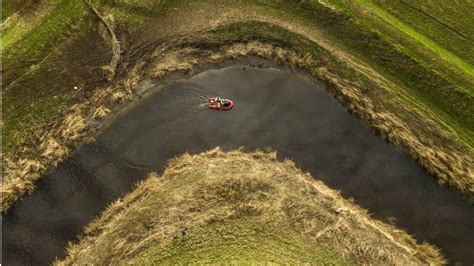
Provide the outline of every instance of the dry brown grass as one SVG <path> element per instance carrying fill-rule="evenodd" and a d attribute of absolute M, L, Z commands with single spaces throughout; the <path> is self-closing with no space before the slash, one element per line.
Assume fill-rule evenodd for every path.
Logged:
<path fill-rule="evenodd" d="M 94 113 L 93 112 L 92 118 L 98 120 L 104 118 L 107 114 L 111 112 L 112 111 L 108 108 L 104 106 L 100 106 L 102 107 L 97 108 Z"/>
<path fill-rule="evenodd" d="M 197 232 L 199 228 L 229 223 L 233 221 L 248 223 L 249 220 L 264 221 L 266 229 L 281 226 L 305 236 L 305 241 L 326 247 L 354 264 L 415 265 L 426 264 L 435 265 L 444 264 L 444 260 L 436 248 L 427 244 L 417 244 L 413 238 L 404 232 L 370 217 L 365 210 L 346 200 L 338 193 L 296 168 L 292 161 L 278 162 L 275 153 L 258 152 L 246 154 L 241 151 L 222 152 L 218 148 L 199 155 L 184 155 L 170 161 L 162 177 L 152 173 L 146 180 L 141 182 L 133 192 L 109 206 L 99 218 L 88 226 L 80 242 L 69 246 L 67 258 L 56 265 L 69 265 L 78 264 L 97 265 L 123 263 L 135 261 L 151 249 L 158 250 L 172 248 L 172 236 L 182 223 L 188 224 L 190 232 Z M 266 237 L 264 232 L 259 236 L 253 237 L 251 241 L 259 241 Z M 295 243 L 290 242 L 282 244 L 290 246 Z M 201 248 L 205 249 L 210 247 L 200 244 Z"/>
<path fill-rule="evenodd" d="M 2 187 L 2 211 L 5 212 L 21 197 L 33 191 L 35 187 L 34 182 L 42 177 L 46 171 L 57 166 L 61 162 L 68 157 L 72 150 L 83 140 L 90 141 L 92 132 L 89 132 L 90 121 L 102 119 L 111 112 L 110 108 L 115 104 L 123 100 L 128 93 L 123 86 L 115 89 L 110 88 L 99 90 L 88 100 L 83 103 L 74 105 L 66 117 L 54 124 L 48 132 L 38 131 L 34 137 L 33 143 L 38 143 L 33 147 L 30 142 L 15 154 L 6 154 L 4 157 Z"/>

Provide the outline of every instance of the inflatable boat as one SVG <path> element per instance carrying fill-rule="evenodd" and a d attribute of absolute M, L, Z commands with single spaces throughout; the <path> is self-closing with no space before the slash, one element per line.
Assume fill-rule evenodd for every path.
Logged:
<path fill-rule="evenodd" d="M 222 103 L 223 103 L 219 108 L 217 105 L 215 96 L 210 98 L 208 98 L 209 102 L 208 108 L 209 107 L 210 109 L 221 110 L 229 110 L 233 108 L 234 106 L 234 102 L 228 99 L 222 99 Z"/>

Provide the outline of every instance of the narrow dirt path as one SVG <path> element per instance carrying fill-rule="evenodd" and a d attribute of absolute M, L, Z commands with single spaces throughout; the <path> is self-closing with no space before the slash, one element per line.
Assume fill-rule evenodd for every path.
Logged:
<path fill-rule="evenodd" d="M 116 68 L 120 60 L 121 51 L 120 42 L 117 37 L 114 31 L 113 26 L 94 6 L 91 2 L 87 0 L 83 0 L 84 2 L 89 8 L 92 12 L 101 22 L 107 29 L 110 35 L 110 44 L 112 48 L 112 52 L 113 56 L 108 66 L 102 68 L 110 73 L 106 76 L 110 82 L 114 77 Z"/>

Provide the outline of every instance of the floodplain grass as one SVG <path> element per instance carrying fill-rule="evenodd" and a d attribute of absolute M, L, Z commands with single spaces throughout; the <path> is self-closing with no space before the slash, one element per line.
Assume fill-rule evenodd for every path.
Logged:
<path fill-rule="evenodd" d="M 296 264 L 317 263 L 336 265 L 367 264 L 412 264 L 425 263 L 442 264 L 444 260 L 435 247 L 426 244 L 420 245 L 411 237 L 402 231 L 371 218 L 364 210 L 345 200 L 337 193 L 298 169 L 291 161 L 278 162 L 275 153 L 257 152 L 246 154 L 241 151 L 224 152 L 216 149 L 197 155 L 184 155 L 170 161 L 163 175 L 152 174 L 145 180 L 139 183 L 134 191 L 109 206 L 98 219 L 89 225 L 79 243 L 69 245 L 67 257 L 56 265 L 129 263 L 136 264 L 161 264 L 216 263 L 231 262 Z M 186 227 L 186 236 L 182 236 L 182 227 Z"/>
<path fill-rule="evenodd" d="M 338 0 L 333 3 L 340 7 L 344 4 L 341 12 L 328 12 L 327 8 L 316 1 L 296 3 L 290 1 L 280 2 L 262 2 L 268 9 L 281 10 L 290 15 L 295 19 L 301 20 L 325 32 L 329 38 L 362 61 L 368 64 L 384 77 L 398 85 L 401 94 L 406 95 L 406 103 L 421 111 L 436 115 L 436 119 L 441 121 L 440 125 L 455 131 L 462 141 L 474 148 L 474 97 L 471 90 L 466 90 L 458 87 L 432 69 L 426 67 L 410 54 L 405 53 L 395 44 L 386 39 L 375 29 L 364 26 L 356 15 L 350 12 L 350 7 L 345 5 L 345 1 Z"/>
<path fill-rule="evenodd" d="M 454 54 L 472 66 L 474 63 L 474 49 L 473 45 L 474 39 L 474 30 L 472 26 L 472 17 L 468 15 L 474 12 L 474 2 L 469 0 L 453 1 L 413 0 L 409 1 L 403 0 L 399 1 L 381 0 L 372 0 L 372 4 L 389 13 L 399 19 L 402 23 L 409 24 L 412 29 L 424 37 Z"/>
<path fill-rule="evenodd" d="M 132 264 L 146 265 L 157 264 L 190 264 L 194 263 L 209 264 L 220 262 L 249 265 L 255 263 L 272 263 L 279 264 L 284 263 L 293 265 L 316 262 L 326 265 L 351 265 L 343 257 L 327 248 L 307 239 L 304 234 L 288 227 L 286 223 L 279 221 L 270 221 L 256 218 L 252 219 L 242 218 L 191 229 L 185 238 L 180 237 L 176 240 L 163 247 L 157 247 L 151 248 L 133 260 Z"/>
<path fill-rule="evenodd" d="M 456 85 L 458 90 L 463 90 L 472 96 L 474 95 L 474 69 L 472 62 L 474 59 L 474 47 L 473 43 L 470 39 L 459 35 L 460 33 L 432 17 L 425 13 L 421 13 L 412 9 L 410 4 L 400 1 L 391 1 L 388 3 L 384 1 L 358 0 L 344 3 L 347 7 L 352 9 L 354 16 L 362 20 L 367 26 L 372 28 L 392 42 L 394 42 L 407 54 L 414 58 L 421 63 L 428 69 L 433 70 Z M 392 15 L 390 6 L 398 2 L 398 9 L 404 8 L 402 13 L 404 16 L 397 16 L 399 13 Z M 439 26 L 434 29 L 430 30 L 428 25 L 434 26 Z M 374 16 L 364 17 L 365 12 Z M 412 12 L 416 13 L 408 18 L 406 16 Z"/>
<path fill-rule="evenodd" d="M 9 77 L 9 81 L 27 72 L 30 66 L 39 62 L 47 54 L 57 46 L 61 39 L 66 38 L 68 33 L 73 25 L 79 26 L 86 14 L 86 10 L 82 1 L 73 1 L 63 0 L 61 1 L 52 1 L 47 9 L 45 14 L 37 21 L 33 21 L 34 25 L 25 25 L 22 29 L 18 30 L 14 24 L 12 28 L 6 30 L 2 36 L 3 48 L 3 68 L 16 68 L 14 77 Z"/>

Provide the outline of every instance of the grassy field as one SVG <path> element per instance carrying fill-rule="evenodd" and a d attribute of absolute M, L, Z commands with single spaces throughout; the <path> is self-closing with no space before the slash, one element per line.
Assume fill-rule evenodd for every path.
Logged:
<path fill-rule="evenodd" d="M 363 264 L 401 264 L 439 263 L 443 261 L 435 249 L 426 244 L 420 246 L 407 234 L 388 225 L 372 219 L 362 210 L 308 175 L 304 174 L 289 161 L 277 162 L 275 154 L 258 152 L 247 155 L 239 151 L 224 153 L 217 149 L 200 155 L 185 155 L 172 161 L 162 176 L 151 174 L 148 179 L 139 184 L 136 190 L 110 206 L 97 220 L 88 226 L 80 242 L 69 247 L 67 258 L 57 265 L 130 263 L 139 265 L 160 264 L 217 263 L 221 262 L 298 264 L 309 263 L 340 265 Z M 186 226 L 186 237 L 181 236 L 182 226 Z"/>
<path fill-rule="evenodd" d="M 192 233 L 187 238 L 172 242 L 168 245 L 152 247 L 136 258 L 132 259 L 131 263 L 143 265 L 158 264 L 191 264 L 195 263 L 210 264 L 221 262 L 236 264 L 261 263 L 276 263 L 299 264 L 303 262 L 315 262 L 336 265 L 350 265 L 341 255 L 325 247 L 309 241 L 305 235 L 291 228 L 286 224 L 279 221 L 271 223 L 264 219 L 255 218 L 231 220 L 227 222 L 217 222 L 211 225 L 204 225 L 198 228 L 193 228 Z"/>
<path fill-rule="evenodd" d="M 474 56 L 474 45 L 469 33 L 469 26 L 472 22 L 460 15 L 463 9 L 472 8 L 472 4 L 467 1 L 458 1 L 457 6 L 451 2 L 445 1 L 435 3 L 427 1 L 401 1 L 381 1 L 361 0 L 355 1 L 333 0 L 332 2 L 344 13 L 353 18 L 366 28 L 378 33 L 380 39 L 379 44 L 389 47 L 395 51 L 388 52 L 386 48 L 378 48 L 379 52 L 372 64 L 387 75 L 397 79 L 401 87 L 406 89 L 414 98 L 413 104 L 422 104 L 432 111 L 436 112 L 439 120 L 443 121 L 447 126 L 456 131 L 461 138 L 472 147 L 473 133 L 474 71 L 472 63 Z M 374 44 L 364 52 L 362 48 L 358 49 L 365 58 L 371 58 L 367 53 L 373 52 Z M 397 69 L 386 64 L 391 61 L 396 61 Z"/>
<path fill-rule="evenodd" d="M 415 1 L 398 1 L 376 0 L 374 2 L 375 6 L 386 11 L 392 16 L 397 18 L 402 24 L 409 25 L 418 35 L 422 42 L 425 40 L 435 46 L 439 46 L 446 51 L 439 56 L 448 55 L 448 52 L 457 57 L 457 60 L 464 61 L 464 65 L 470 64 L 471 72 L 474 61 L 474 50 L 472 43 L 474 40 L 474 30 L 471 26 L 472 22 L 472 18 L 466 14 L 474 10 L 474 2 L 465 0 L 457 1 L 432 1 L 434 0 L 423 1 L 419 0 Z"/>
<path fill-rule="evenodd" d="M 457 84 L 459 89 L 463 89 L 472 96 L 474 92 L 472 88 L 474 77 L 474 69 L 471 63 L 464 61 L 470 59 L 474 53 L 472 46 L 472 42 L 465 38 L 461 38 L 462 40 L 451 39 L 451 46 L 447 45 L 445 39 L 439 38 L 442 42 L 441 45 L 422 34 L 425 32 L 418 32 L 416 28 L 412 28 L 401 20 L 391 14 L 384 9 L 376 5 L 361 0 L 361 5 L 368 9 L 384 22 L 397 31 L 405 35 L 401 38 L 406 38 L 408 42 L 413 42 L 407 46 L 406 52 L 410 54 L 419 53 L 414 55 L 424 60 L 424 64 L 442 73 L 445 78 L 449 79 Z M 463 57 L 462 58 L 447 49 L 448 47 L 461 53 Z M 423 51 L 415 47 L 423 47 L 426 51 L 426 56 L 424 56 Z M 442 68 L 437 67 L 436 64 L 441 64 Z M 457 44 L 462 47 L 455 49 Z M 414 51 L 408 50 L 414 46 Z M 453 34 L 447 34 L 444 36 L 455 35 Z M 446 72 L 450 69 L 452 73 Z M 420 24 L 413 23 L 415 26 Z M 417 16 L 423 16 L 418 13 Z M 406 15 L 408 12 L 404 12 Z"/>
<path fill-rule="evenodd" d="M 41 4 L 36 4 L 34 10 L 21 12 L 15 16 L 10 24 L 3 29 L 2 41 L 4 74 L 2 79 L 3 113 L 5 126 L 3 130 L 3 153 L 15 153 L 38 132 L 49 126 L 66 114 L 70 107 L 91 95 L 94 90 L 104 84 L 103 73 L 101 69 L 112 56 L 112 52 L 97 30 L 97 20 L 83 1 L 51 0 Z M 125 27 L 136 28 L 149 15 L 162 7 L 152 6 L 149 1 L 132 2 L 126 1 L 118 1 L 112 5 L 107 1 L 94 0 L 93 4 L 99 6 Z M 6 15 L 5 19 L 23 8 L 24 4 L 11 2 L 6 7 Z M 79 87 L 79 91 L 73 91 L 74 87 Z"/>
<path fill-rule="evenodd" d="M 27 14 L 18 18 L 17 21 L 3 31 L 2 39 L 2 43 L 4 55 L 3 60 L 3 67 L 10 71 L 14 69 L 14 76 L 7 76 L 6 85 L 16 78 L 26 73 L 29 67 L 38 63 L 50 52 L 55 49 L 58 43 L 68 37 L 73 26 L 80 27 L 83 20 L 87 13 L 82 1 L 51 1 L 51 3 L 38 7 L 39 10 L 31 14 Z"/>
<path fill-rule="evenodd" d="M 474 146 L 473 138 L 474 124 L 474 100 L 472 88 L 473 81 L 471 77 L 460 78 L 466 81 L 462 87 L 451 81 L 459 78 L 455 74 L 447 78 L 439 73 L 436 68 L 429 67 L 421 62 L 423 58 L 419 54 L 409 53 L 404 49 L 404 42 L 399 43 L 387 38 L 379 32 L 384 32 L 386 25 L 374 24 L 371 19 L 370 27 L 367 21 L 356 12 L 347 12 L 355 3 L 350 1 L 342 3 L 337 1 L 340 13 L 327 12 L 317 1 L 310 1 L 298 4 L 294 2 L 287 2 L 265 2 L 267 7 L 277 10 L 285 10 L 285 13 L 293 19 L 298 19 L 324 31 L 333 41 L 354 55 L 360 60 L 367 63 L 383 76 L 398 85 L 399 92 L 406 102 L 423 112 L 428 116 L 435 114 L 435 118 L 451 130 L 456 131 L 459 137 L 469 145 Z M 472 67 L 467 67 L 469 73 L 473 74 Z M 368 6 L 360 4 L 365 12 Z"/>

